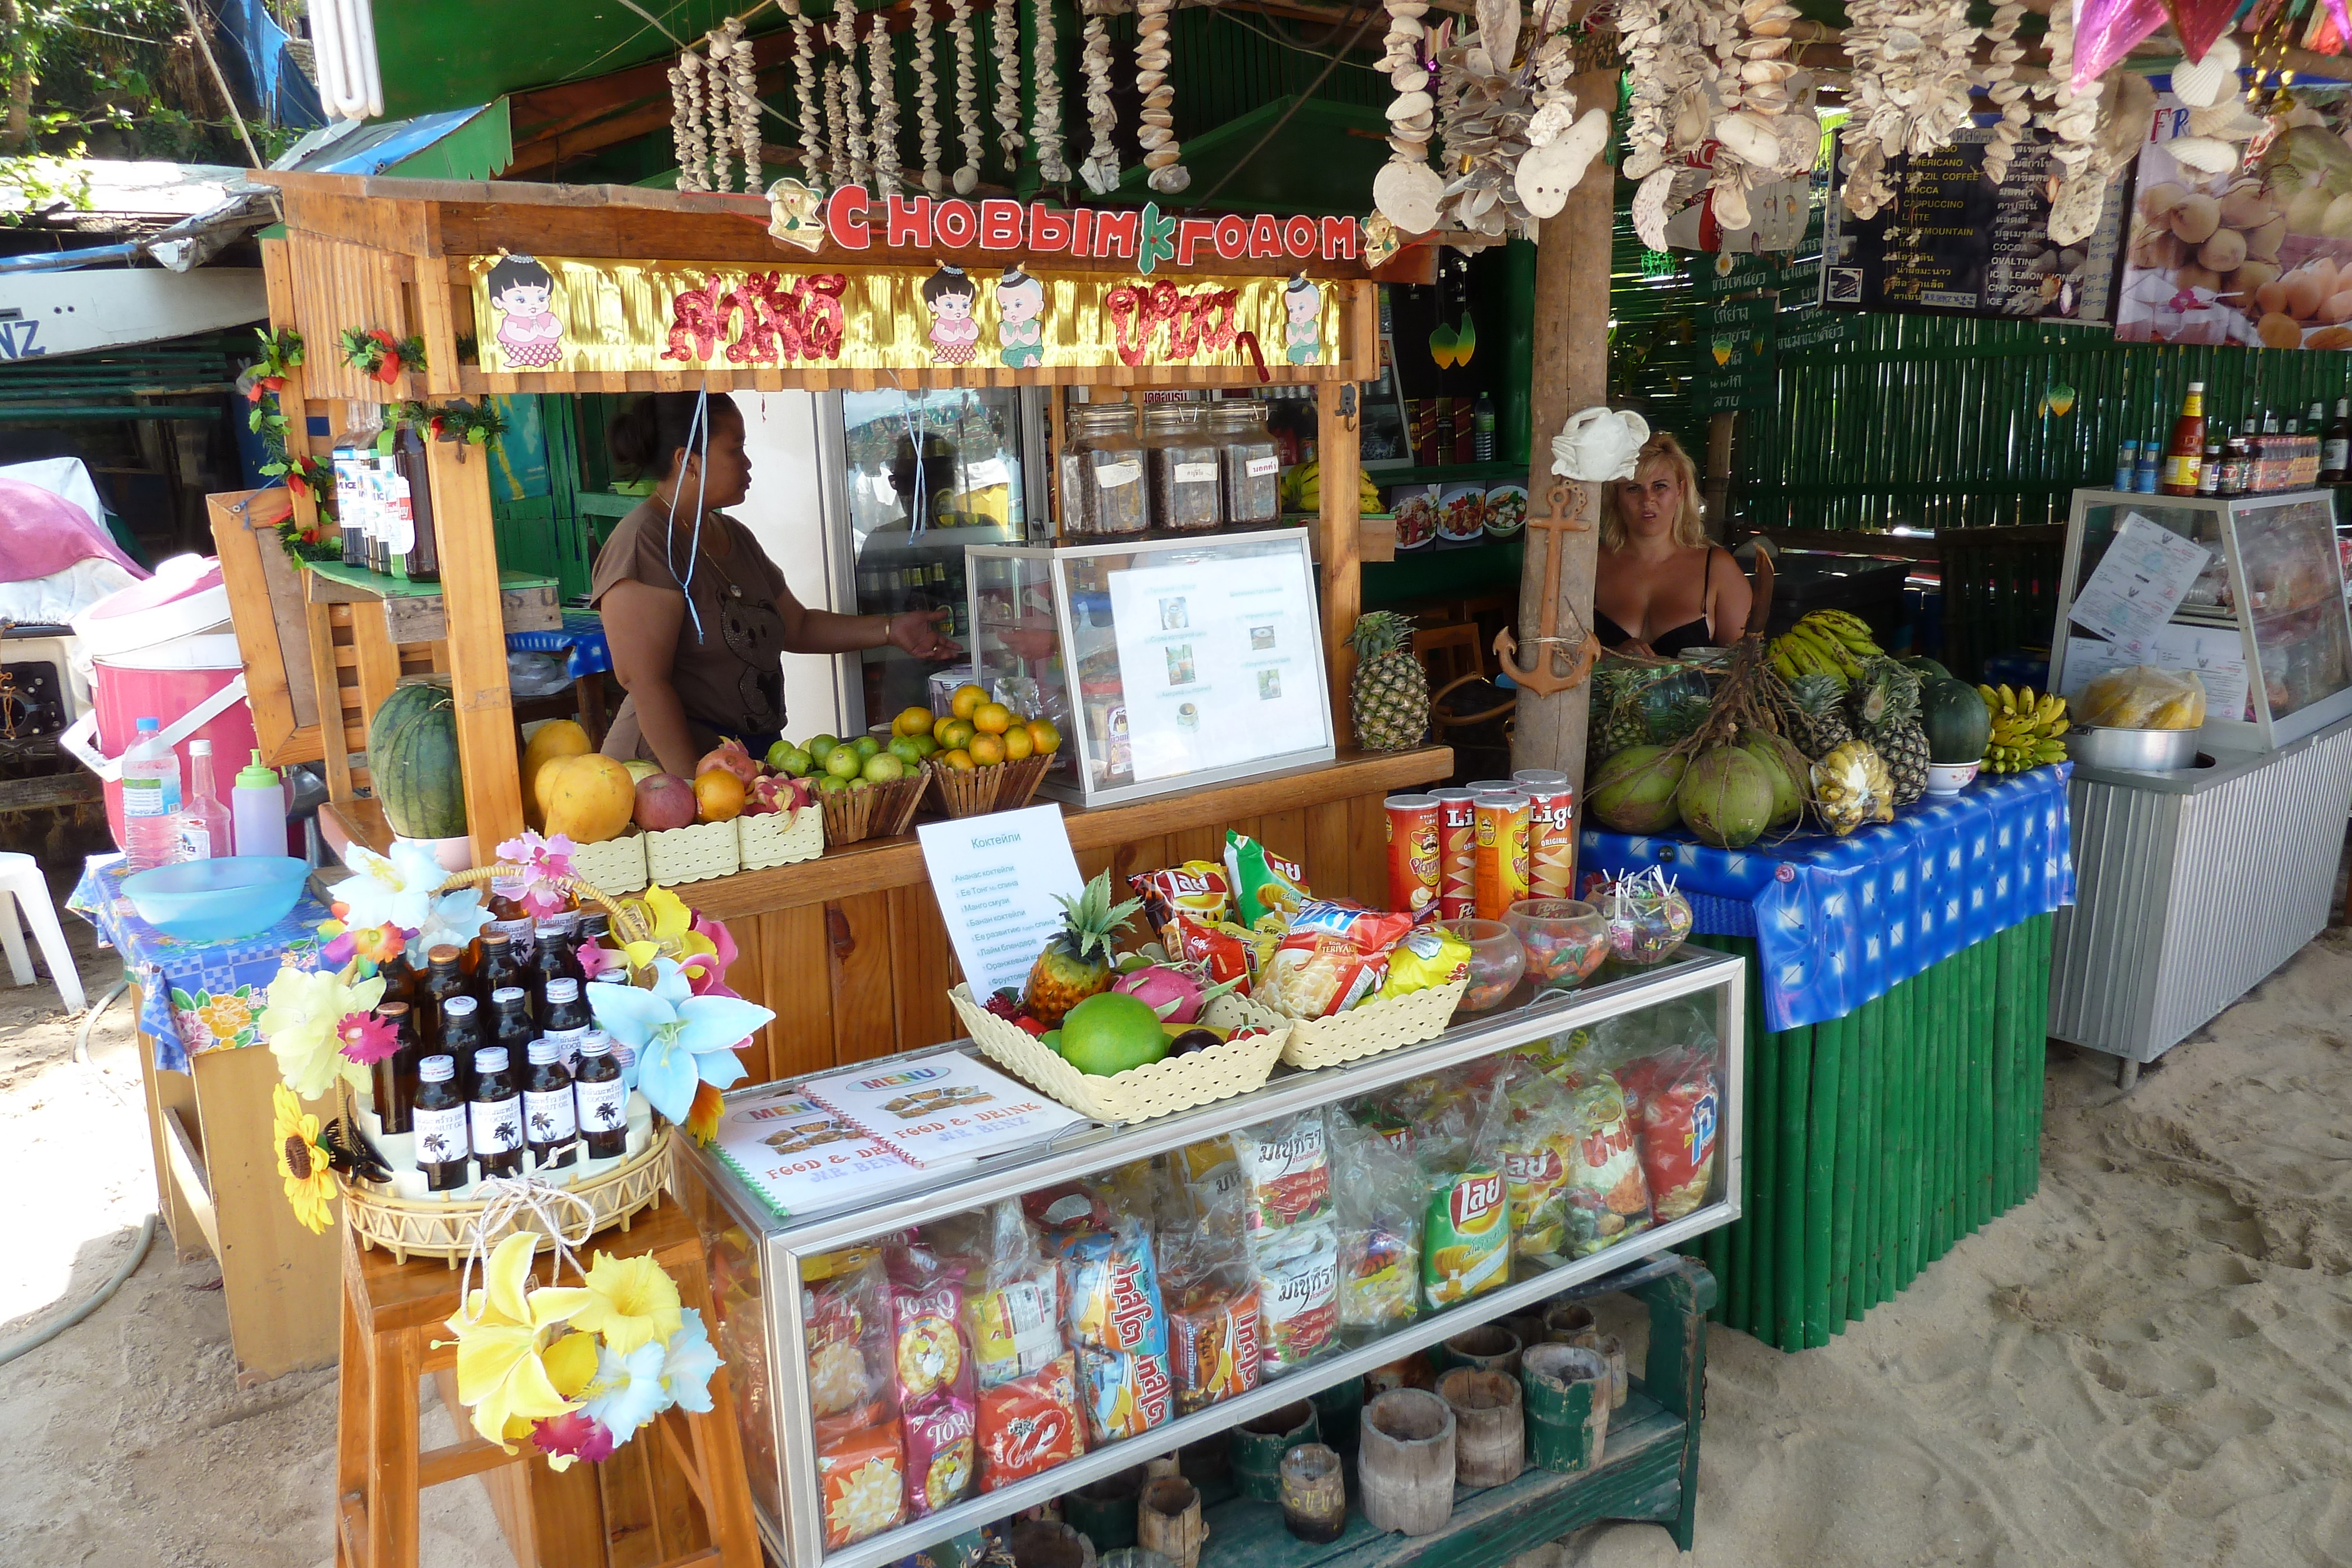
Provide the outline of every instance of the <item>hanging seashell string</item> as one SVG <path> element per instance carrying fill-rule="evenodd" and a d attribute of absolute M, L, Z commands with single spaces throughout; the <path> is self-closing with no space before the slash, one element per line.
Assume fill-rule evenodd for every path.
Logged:
<path fill-rule="evenodd" d="M 1840 134 L 1848 166 L 1843 198 L 1847 210 L 1861 219 L 1874 216 L 1895 197 L 1885 169 L 1888 157 L 1925 157 L 1950 145 L 1957 131 L 1969 122 L 1969 84 L 1976 72 L 1972 54 L 1979 31 L 1967 22 L 1968 0 L 1849 0 L 1844 46 L 1852 68 L 1848 84 L 1849 117 Z"/>
<path fill-rule="evenodd" d="M 869 88 L 873 105 L 872 141 L 872 170 L 877 195 L 887 195 L 899 188 L 901 163 L 898 143 L 898 118 L 894 62 L 887 7 L 871 12 L 866 39 Z"/>
<path fill-rule="evenodd" d="M 1186 190 L 1191 176 L 1181 162 L 1182 149 L 1174 132 L 1173 89 L 1169 77 L 1171 56 L 1168 15 L 1174 0 L 1137 0 L 1138 31 L 1138 88 L 1143 101 L 1138 139 L 1148 171 L 1147 183 L 1156 192 L 1171 194 Z"/>
<path fill-rule="evenodd" d="M 721 29 L 706 37 L 706 100 L 707 142 L 709 158 L 707 190 L 724 192 L 732 188 L 729 164 L 734 150 L 731 109 L 733 98 L 730 77 L 734 43 Z"/>
<path fill-rule="evenodd" d="M 939 92 L 934 38 L 935 21 L 929 0 L 915 0 L 911 14 L 910 30 L 913 42 L 913 67 L 917 80 L 917 115 L 922 167 L 921 184 L 926 191 L 934 194 L 944 193 L 947 183 L 940 168 L 940 122 L 938 112 Z"/>
<path fill-rule="evenodd" d="M 1033 10 L 1034 35 L 1034 110 L 1032 129 L 1042 179 L 1050 183 L 1066 183 L 1072 176 L 1065 157 L 1058 37 L 1055 21 L 1055 6 L 1049 3 L 1040 3 Z"/>
<path fill-rule="evenodd" d="M 2093 80 L 2084 91 L 2076 92 L 2072 86 L 2075 29 L 2075 0 L 2056 0 L 2049 14 L 2046 39 L 2052 57 L 2047 88 L 2051 110 L 2036 115 L 2036 124 L 2049 130 L 2056 139 L 2050 156 L 2058 168 L 2058 188 L 2047 228 L 2052 241 L 2064 246 L 2087 239 L 2096 226 L 2103 198 L 2104 182 L 2094 166 L 2103 80 Z"/>
<path fill-rule="evenodd" d="M 959 194 L 969 195 L 978 187 L 985 140 L 978 105 L 977 43 L 971 22 L 971 0 L 949 0 L 950 15 L 950 31 L 956 47 L 956 102 L 960 139 L 965 160 L 952 176 L 952 186 Z"/>
<path fill-rule="evenodd" d="M 1108 194 L 1118 185 L 1121 172 L 1115 139 L 1118 119 L 1112 97 L 1111 50 L 1107 16 L 1117 7 L 1117 0 L 1084 0 L 1081 61 L 1090 139 L 1087 155 L 1079 167 L 1079 176 L 1089 192 L 1097 196 Z"/>
<path fill-rule="evenodd" d="M 1444 180 L 1428 163 L 1427 147 L 1435 123 L 1435 100 L 1425 47 L 1425 0 L 1384 0 L 1389 21 L 1380 68 L 1388 76 L 1393 96 L 1386 110 L 1391 156 L 1375 179 L 1373 197 L 1378 210 L 1402 232 L 1424 234 L 1437 226 L 1438 204 L 1444 193 Z"/>
<path fill-rule="evenodd" d="M 857 40 L 855 30 L 856 8 L 845 1 L 838 5 L 832 23 L 832 42 L 839 57 L 837 78 L 842 105 L 845 148 L 848 181 L 864 184 L 871 176 L 870 149 L 866 135 L 866 125 L 858 96 L 859 74 Z"/>
<path fill-rule="evenodd" d="M 823 65 L 823 82 L 825 141 L 825 163 L 832 182 L 836 184 L 849 183 L 857 177 L 851 164 L 843 99 L 843 65 L 839 58 L 828 55 Z M 823 29 L 829 45 L 831 27 Z"/>
<path fill-rule="evenodd" d="M 1016 0 L 995 0 L 992 17 L 992 47 L 996 63 L 996 94 L 993 116 L 1001 128 L 997 139 L 1007 174 L 1018 168 L 1018 155 L 1025 141 L 1021 128 L 1019 35 Z"/>
<path fill-rule="evenodd" d="M 803 12 L 800 0 L 782 0 L 793 37 L 794 86 L 800 119 L 801 162 L 811 187 L 821 187 L 829 170 L 824 158 L 822 138 L 822 84 L 814 50 L 814 24 Z"/>
<path fill-rule="evenodd" d="M 702 59 L 691 48 L 681 53 L 677 63 L 667 73 L 673 95 L 673 142 L 678 167 L 677 188 L 688 191 L 708 190 L 709 151 L 703 117 Z"/>

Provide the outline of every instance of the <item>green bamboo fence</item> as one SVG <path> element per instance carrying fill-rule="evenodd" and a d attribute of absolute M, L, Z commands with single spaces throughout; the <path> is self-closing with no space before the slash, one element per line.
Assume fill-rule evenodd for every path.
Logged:
<path fill-rule="evenodd" d="M 1765 1031 L 1760 996 L 1751 986 L 1744 1071 L 1742 1218 L 1691 1247 L 1720 1281 L 1716 1319 L 1787 1352 L 1819 1346 L 1902 1290 L 1963 1238 L 2035 1194 L 2038 1183 L 2052 917 L 2044 914 L 1976 944 L 1843 1018 L 1779 1032 Z M 1752 939 L 1707 936 L 1694 942 L 1753 958 Z"/>

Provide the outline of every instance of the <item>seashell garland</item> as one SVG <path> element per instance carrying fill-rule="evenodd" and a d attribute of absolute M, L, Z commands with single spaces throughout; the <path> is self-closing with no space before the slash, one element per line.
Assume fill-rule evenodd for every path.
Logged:
<path fill-rule="evenodd" d="M 2192 63 L 2183 60 L 2170 73 L 2172 92 L 2193 110 L 2212 108 L 2236 87 L 2242 52 L 2227 32 L 2216 37 L 2201 60 Z"/>
<path fill-rule="evenodd" d="M 703 111 L 702 58 L 690 49 L 682 52 L 677 65 L 667 73 L 673 95 L 673 139 L 678 167 L 677 189 L 687 191 L 709 190 L 708 151 Z"/>
<path fill-rule="evenodd" d="M 1984 37 L 1992 44 L 1990 62 L 1978 71 L 1978 79 L 1984 84 L 1992 103 L 2000 110 L 2001 119 L 1994 127 L 1983 156 L 1983 168 L 1987 178 L 1998 186 L 2004 179 L 2031 118 L 2032 109 L 2028 87 L 2016 78 L 2017 65 L 2026 53 L 2014 36 L 2026 7 L 2015 0 L 1997 5 Z"/>
<path fill-rule="evenodd" d="M 752 46 L 742 38 L 743 21 L 739 17 L 730 19 L 719 30 L 727 37 L 732 127 L 743 172 L 743 189 L 750 193 L 760 193 L 763 189 L 760 118 L 763 109 L 757 96 L 757 67 Z"/>
<path fill-rule="evenodd" d="M 825 163 L 832 181 L 836 184 L 848 183 L 856 178 L 850 165 L 842 98 L 842 65 L 838 59 L 827 57 L 823 71 L 825 131 Z"/>
<path fill-rule="evenodd" d="M 1085 97 L 1091 139 L 1087 156 L 1077 171 L 1089 192 L 1097 196 L 1108 194 L 1118 184 L 1121 174 L 1116 143 L 1117 112 L 1112 99 L 1111 47 L 1106 17 L 1112 7 L 1113 0 L 1085 0 L 1081 63 L 1086 83 Z"/>
<path fill-rule="evenodd" d="M 1445 182 L 1428 163 L 1426 148 L 1434 126 L 1434 100 L 1427 90 L 1432 79 L 1424 49 L 1424 0 L 1384 0 L 1389 21 L 1380 68 L 1388 76 L 1395 96 L 1386 112 L 1391 159 L 1375 178 L 1374 198 L 1377 210 L 1400 230 L 1419 235 L 1435 227 Z"/>
<path fill-rule="evenodd" d="M 912 8 L 910 28 L 913 43 L 913 66 L 917 79 L 917 114 L 922 166 L 921 183 L 925 191 L 938 195 L 947 188 L 940 166 L 940 122 L 938 112 L 939 92 L 934 37 L 935 21 L 929 0 L 918 0 Z"/>
<path fill-rule="evenodd" d="M 871 14 L 866 40 L 869 81 L 873 105 L 872 137 L 872 169 L 877 194 L 888 194 L 901 183 L 901 161 L 898 143 L 898 118 L 896 93 L 895 65 L 889 37 L 887 9 L 878 9 Z"/>
<path fill-rule="evenodd" d="M 1138 140 L 1148 172 L 1147 184 L 1156 192 L 1171 194 L 1183 192 L 1190 184 L 1190 172 L 1181 164 L 1181 146 L 1175 134 L 1172 108 L 1174 89 L 1169 79 L 1170 51 L 1168 15 L 1174 0 L 1137 0 L 1138 33 L 1138 87 L 1143 100 Z"/>
<path fill-rule="evenodd" d="M 977 188 L 984 146 L 983 131 L 978 107 L 977 44 L 971 19 L 971 0 L 949 0 L 950 16 L 950 31 L 956 46 L 956 99 L 960 140 L 965 160 L 952 176 L 952 186 L 959 194 L 969 195 Z"/>
<path fill-rule="evenodd" d="M 993 117 L 1002 128 L 997 139 L 1007 171 L 1017 167 L 1019 152 L 1025 141 L 1021 129 L 1018 20 L 1016 0 L 995 0 L 992 20 L 992 44 L 997 68 L 997 88 Z"/>
<path fill-rule="evenodd" d="M 1840 135 L 1849 162 L 1843 201 L 1855 217 L 1871 218 L 1894 197 L 1885 177 L 1885 161 L 1892 155 L 1926 156 L 1950 145 L 1957 131 L 1969 123 L 1972 51 L 1979 32 L 1967 22 L 1967 0 L 1849 0 L 1844 46 L 1852 68 L 1848 86 L 1849 118 Z"/>
<path fill-rule="evenodd" d="M 1032 134 L 1036 147 L 1042 178 L 1048 183 L 1066 183 L 1072 176 L 1065 158 L 1062 111 L 1062 89 L 1058 66 L 1058 40 L 1053 5 L 1045 2 L 1034 7 L 1034 38 L 1035 103 Z"/>
<path fill-rule="evenodd" d="M 814 41 L 814 25 L 801 10 L 800 0 L 784 0 L 793 37 L 796 100 L 799 108 L 802 163 L 812 185 L 820 184 L 827 168 L 821 139 L 822 119 L 820 74 L 816 65 Z"/>
<path fill-rule="evenodd" d="M 2036 123 L 2050 130 L 2057 139 L 2050 153 L 2058 169 L 2059 187 L 2053 204 L 2048 231 L 2053 241 L 2065 246 L 2087 238 L 2096 226 L 2103 198 L 2104 181 L 2094 165 L 2103 80 L 2095 80 L 2081 93 L 2072 89 L 2075 16 L 2074 0 L 2056 0 L 2049 15 L 2046 39 L 2052 58 L 2047 83 L 2037 89 L 2037 97 L 2045 94 L 2052 109 L 2036 114 Z"/>

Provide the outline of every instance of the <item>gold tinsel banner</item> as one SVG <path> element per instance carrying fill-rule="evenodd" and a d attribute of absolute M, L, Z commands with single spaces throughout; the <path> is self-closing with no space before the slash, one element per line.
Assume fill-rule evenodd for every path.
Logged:
<path fill-rule="evenodd" d="M 1338 287 L 1308 278 L 1032 275 L 1017 267 L 968 272 L 947 263 L 927 271 L 827 270 L 506 256 L 471 258 L 472 286 L 482 368 L 490 373 L 773 368 L 878 369 L 1208 366 L 1334 365 L 1341 322 Z"/>

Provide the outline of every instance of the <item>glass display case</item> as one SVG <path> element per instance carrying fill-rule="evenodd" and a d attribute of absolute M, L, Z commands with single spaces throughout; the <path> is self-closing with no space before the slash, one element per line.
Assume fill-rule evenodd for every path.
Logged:
<path fill-rule="evenodd" d="M 1181 538 L 1060 547 L 974 546 L 969 549 L 971 650 L 981 685 L 1020 711 L 1054 719 L 1066 739 L 1042 789 L 1059 799 L 1093 807 L 1332 759 L 1336 755 L 1313 571 L 1305 528 L 1286 528 Z"/>
<path fill-rule="evenodd" d="M 1486 1014 L 1430 1041 L 1317 1071 L 1286 1071 L 1250 1093 L 1137 1124 L 1082 1124 L 1055 1138 L 950 1167 L 894 1170 L 888 1188 L 791 1213 L 773 1197 L 776 1163 L 841 1156 L 823 1122 L 794 1110 L 791 1084 L 730 1092 L 716 1144 L 684 1148 L 675 1184 L 697 1219 L 710 1262 L 717 1350 L 727 1364 L 760 1524 L 776 1560 L 815 1568 L 871 1568 L 1258 1416 L 1698 1237 L 1738 1217 L 1744 962 L 1693 948 L 1648 972 Z M 924 1061 L 961 1043 L 866 1065 L 919 1082 Z"/>
<path fill-rule="evenodd" d="M 2272 751 L 2352 714 L 2352 635 L 2336 544 L 2333 493 L 2325 489 L 2211 499 L 2086 489 L 2074 491 L 2052 654 L 2051 689 L 2073 699 L 2096 675 L 2120 665 L 2145 664 L 2197 673 L 2207 692 L 2206 745 L 2240 752 Z M 2134 657 L 2113 634 L 2165 568 L 2152 550 L 2145 561 L 2101 574 L 2118 533 L 2136 516 L 2206 551 L 2178 607 Z"/>

